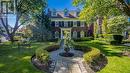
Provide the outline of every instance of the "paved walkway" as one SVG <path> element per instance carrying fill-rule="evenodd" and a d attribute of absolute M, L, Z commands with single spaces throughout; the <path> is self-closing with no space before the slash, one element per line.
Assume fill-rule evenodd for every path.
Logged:
<path fill-rule="evenodd" d="M 64 51 L 63 48 L 63 43 L 64 45 L 63 40 L 60 44 L 61 46 L 59 50 L 54 51 L 50 53 L 51 59 L 52 59 L 57 62 L 56 63 L 55 65 L 56 65 L 54 69 L 54 72 L 52 73 L 94 73 L 89 67 L 87 64 L 85 68 L 82 62 L 84 61 L 83 60 L 83 56 L 82 58 L 83 54 L 83 52 L 71 49 L 70 52 L 74 53 L 74 56 L 72 57 L 63 57 L 58 54 Z"/>
<path fill-rule="evenodd" d="M 75 53 L 74 57 L 63 57 L 59 56 L 59 52 L 60 53 L 64 51 L 61 49 L 56 51 L 55 51 L 51 53 L 51 58 L 56 61 L 56 65 L 53 73 L 88 73 L 85 68 L 82 62 L 83 61 L 82 57 L 83 53 L 79 51 L 73 51 L 75 50 L 71 51 L 71 52 Z"/>

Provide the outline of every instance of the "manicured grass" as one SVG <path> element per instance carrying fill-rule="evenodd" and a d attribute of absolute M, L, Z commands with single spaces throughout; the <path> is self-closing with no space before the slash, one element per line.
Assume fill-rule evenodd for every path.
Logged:
<path fill-rule="evenodd" d="M 83 43 L 81 44 L 86 44 L 86 45 L 94 47 L 100 49 L 100 51 L 104 53 L 107 57 L 108 61 L 108 63 L 105 68 L 104 68 L 99 72 L 96 73 L 130 73 L 130 57 L 122 56 L 120 56 L 120 52 L 121 53 L 123 49 L 128 48 L 124 46 L 114 46 L 107 43 L 96 40 L 92 40 L 94 41 L 79 42 L 80 44 Z M 128 49 L 130 49 L 129 47 Z"/>
<path fill-rule="evenodd" d="M 43 48 L 48 46 L 49 45 L 55 44 L 51 42 L 46 42 L 44 43 L 32 43 L 32 44 L 31 48 L 24 48 L 18 49 L 16 45 L 14 47 L 14 45 L 12 46 L 8 43 L 5 44 L 7 45 L 0 45 L 0 73 L 41 73 L 41 71 L 40 71 L 33 66 L 31 62 L 31 57 L 35 52 L 36 49 L 40 47 L 44 47 Z"/>

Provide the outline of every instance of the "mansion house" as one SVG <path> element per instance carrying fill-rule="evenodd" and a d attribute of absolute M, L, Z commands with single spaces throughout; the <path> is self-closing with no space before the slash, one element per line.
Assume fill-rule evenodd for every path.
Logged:
<path fill-rule="evenodd" d="M 65 31 L 68 32 L 68 36 L 71 38 L 80 38 L 84 37 L 93 36 L 93 24 L 89 25 L 87 25 L 85 20 L 81 20 L 77 17 L 79 17 L 80 9 L 75 10 L 71 10 L 65 9 L 63 11 L 59 11 L 55 9 L 52 10 L 48 9 L 48 13 L 47 13 L 51 20 L 51 24 L 52 28 L 53 28 L 52 33 L 53 38 L 59 38 L 63 39 L 64 37 L 64 33 Z"/>

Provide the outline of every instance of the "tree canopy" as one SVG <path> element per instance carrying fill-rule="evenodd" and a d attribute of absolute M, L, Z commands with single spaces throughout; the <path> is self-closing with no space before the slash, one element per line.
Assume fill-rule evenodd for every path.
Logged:
<path fill-rule="evenodd" d="M 127 17 L 123 16 L 116 16 L 114 17 L 109 19 L 108 23 L 108 27 L 109 27 L 111 33 L 116 34 L 122 34 L 127 28 L 128 25 L 129 27 L 129 22 L 127 21 Z"/>
<path fill-rule="evenodd" d="M 118 8 L 116 2 L 116 0 L 74 0 L 73 4 L 74 6 L 83 5 L 83 9 L 80 14 L 80 18 L 83 19 L 85 19 L 90 22 L 90 21 L 94 21 L 92 20 L 96 19 L 96 17 L 100 16 L 98 17 L 103 16 L 107 16 L 112 15 L 110 16 L 114 15 L 118 15 L 122 13 L 121 12 Z"/>
<path fill-rule="evenodd" d="M 46 3 L 47 5 L 46 0 L 17 0 L 12 1 L 12 3 L 11 7 L 9 7 L 10 10 L 15 11 L 16 21 L 12 31 L 9 30 L 9 26 L 10 24 L 8 22 L 8 14 L 7 12 L 6 22 L 4 22 L 4 18 L 2 12 L 0 15 L 0 20 L 2 21 L 2 25 L 3 25 L 7 33 L 10 38 L 10 39 L 13 43 L 13 38 L 15 34 L 15 33 L 20 26 L 24 24 L 28 21 L 32 19 L 35 15 L 40 14 L 41 14 L 44 9 L 46 8 Z M 15 2 L 15 5 L 14 4 L 14 1 L 16 1 Z M 15 7 L 14 7 L 12 6 L 15 6 Z"/>

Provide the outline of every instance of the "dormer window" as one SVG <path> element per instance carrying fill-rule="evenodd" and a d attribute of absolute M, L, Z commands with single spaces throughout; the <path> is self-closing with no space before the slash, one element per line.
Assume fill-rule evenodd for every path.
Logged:
<path fill-rule="evenodd" d="M 69 16 L 69 12 L 67 8 L 65 9 L 64 10 L 64 15 L 65 17 Z"/>
<path fill-rule="evenodd" d="M 52 14 L 52 16 L 57 16 L 57 12 L 56 9 L 53 9 Z"/>

